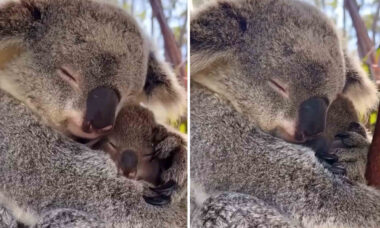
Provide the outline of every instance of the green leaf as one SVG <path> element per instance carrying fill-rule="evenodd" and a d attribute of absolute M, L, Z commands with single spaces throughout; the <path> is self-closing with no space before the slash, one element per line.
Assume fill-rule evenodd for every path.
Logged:
<path fill-rule="evenodd" d="M 375 125 L 377 118 L 377 113 L 375 112 L 373 114 L 372 112 L 369 119 L 369 123 L 372 125 Z"/>
<path fill-rule="evenodd" d="M 338 5 L 338 1 L 337 0 L 333 0 L 326 3 L 326 5 L 328 5 L 335 9 L 336 9 Z"/>
<path fill-rule="evenodd" d="M 145 10 L 135 16 L 139 17 L 141 20 L 145 20 L 147 12 L 146 14 L 146 10 Z"/>
<path fill-rule="evenodd" d="M 362 66 L 362 67 L 367 74 L 369 75 L 370 74 L 370 70 L 368 65 L 365 63 L 364 64 L 364 60 L 363 59 Z"/>
<path fill-rule="evenodd" d="M 182 123 L 179 127 L 179 131 L 183 133 L 186 133 L 187 131 L 187 127 L 185 123 Z"/>

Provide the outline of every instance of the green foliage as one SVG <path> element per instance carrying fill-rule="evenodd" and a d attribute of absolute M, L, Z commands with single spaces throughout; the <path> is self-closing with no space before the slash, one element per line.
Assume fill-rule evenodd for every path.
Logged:
<path fill-rule="evenodd" d="M 372 111 L 374 112 L 370 113 L 369 118 L 367 119 L 363 117 L 360 117 L 361 122 L 367 126 L 368 126 L 373 133 L 377 119 L 377 115 L 378 115 L 377 111 Z M 366 73 L 369 75 L 371 74 L 370 67 L 366 62 L 367 62 L 367 57 L 366 57 L 362 59 L 362 66 Z M 376 49 L 375 56 L 376 61 L 378 61 L 380 56 L 380 47 Z"/>
<path fill-rule="evenodd" d="M 187 119 L 188 118 L 184 117 L 177 120 L 173 120 L 169 121 L 169 124 L 181 132 L 185 134 L 187 133 Z"/>
<path fill-rule="evenodd" d="M 377 114 L 378 113 L 374 112 L 372 113 L 371 114 L 369 120 L 369 124 L 374 126 L 376 123 L 377 118 Z"/>
<path fill-rule="evenodd" d="M 131 6 L 128 2 L 124 2 L 123 4 L 122 2 L 122 8 L 127 11 L 130 12 L 131 10 Z"/>
<path fill-rule="evenodd" d="M 181 124 L 180 124 L 179 128 L 180 132 L 185 133 L 187 133 L 187 123 L 183 123 Z"/>
<path fill-rule="evenodd" d="M 330 6 L 335 9 L 338 7 L 338 1 L 337 0 L 334 0 L 326 2 L 326 5 Z"/>
<path fill-rule="evenodd" d="M 144 11 L 143 11 L 140 13 L 139 13 L 135 15 L 141 19 L 141 20 L 145 20 L 147 13 L 145 9 Z"/>

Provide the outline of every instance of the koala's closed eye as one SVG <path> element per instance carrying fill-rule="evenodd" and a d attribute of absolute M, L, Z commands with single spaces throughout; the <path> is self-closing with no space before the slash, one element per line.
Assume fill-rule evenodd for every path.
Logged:
<path fill-rule="evenodd" d="M 118 149 L 116 145 L 113 143 L 109 141 L 107 142 L 107 146 L 111 148 L 111 149 L 116 151 Z"/>
<path fill-rule="evenodd" d="M 274 79 L 272 78 L 268 80 L 268 82 L 269 86 L 275 90 L 275 91 L 279 93 L 283 96 L 287 98 L 289 98 L 289 94 L 287 90 L 286 86 L 282 81 L 281 83 L 278 79 Z"/>
<path fill-rule="evenodd" d="M 70 68 L 66 66 L 62 66 L 57 70 L 59 75 L 64 81 L 68 82 L 71 86 L 75 88 L 79 88 L 79 77 L 77 73 L 76 73 Z"/>

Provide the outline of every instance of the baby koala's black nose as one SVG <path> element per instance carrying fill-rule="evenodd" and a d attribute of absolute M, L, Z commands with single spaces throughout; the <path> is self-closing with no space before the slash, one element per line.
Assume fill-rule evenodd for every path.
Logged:
<path fill-rule="evenodd" d="M 105 87 L 98 87 L 89 92 L 87 99 L 86 113 L 82 128 L 84 132 L 90 133 L 95 132 L 103 132 L 111 130 L 113 126 L 115 119 L 115 115 L 117 106 L 119 102 L 119 97 L 115 90 Z"/>
<path fill-rule="evenodd" d="M 135 151 L 131 150 L 126 150 L 121 153 L 121 154 L 119 162 L 120 167 L 123 171 L 124 174 L 127 175 L 137 169 L 138 162 L 138 158 Z"/>

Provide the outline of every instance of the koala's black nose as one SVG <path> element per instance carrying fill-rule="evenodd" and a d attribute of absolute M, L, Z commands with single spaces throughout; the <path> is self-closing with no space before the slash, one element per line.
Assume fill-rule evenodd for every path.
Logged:
<path fill-rule="evenodd" d="M 84 132 L 90 133 L 94 131 L 106 131 L 111 129 L 114 123 L 115 119 L 115 115 L 117 106 L 119 102 L 119 97 L 115 90 L 105 87 L 98 87 L 89 92 L 87 99 L 87 103 L 85 119 L 82 127 Z"/>
<path fill-rule="evenodd" d="M 137 168 L 138 160 L 136 153 L 132 150 L 126 150 L 121 153 L 120 161 L 119 159 L 119 164 L 124 173 L 128 173 L 131 172 Z"/>
<path fill-rule="evenodd" d="M 325 128 L 327 112 L 328 104 L 325 98 L 318 97 L 314 97 L 305 101 L 300 105 L 297 131 L 296 135 L 302 136 L 301 138 L 314 136 L 319 134 L 323 132 Z"/>

